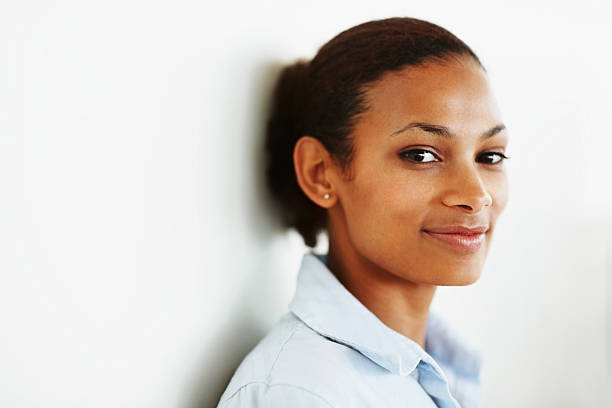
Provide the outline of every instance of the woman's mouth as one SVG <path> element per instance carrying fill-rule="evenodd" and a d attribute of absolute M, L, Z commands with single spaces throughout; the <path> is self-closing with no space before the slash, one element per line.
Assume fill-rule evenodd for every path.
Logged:
<path fill-rule="evenodd" d="M 479 249 L 484 241 L 485 237 L 485 232 L 475 233 L 436 233 L 424 230 L 423 230 L 428 236 L 432 237 L 441 242 L 455 248 L 468 251 L 473 251 Z"/>

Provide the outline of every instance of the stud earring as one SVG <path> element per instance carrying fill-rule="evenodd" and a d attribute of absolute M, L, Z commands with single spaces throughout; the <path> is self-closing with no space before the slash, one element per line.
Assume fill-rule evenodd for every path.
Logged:
<path fill-rule="evenodd" d="M 330 198 L 330 194 L 326 193 L 327 194 L 324 194 L 323 198 L 325 199 L 329 199 Z"/>

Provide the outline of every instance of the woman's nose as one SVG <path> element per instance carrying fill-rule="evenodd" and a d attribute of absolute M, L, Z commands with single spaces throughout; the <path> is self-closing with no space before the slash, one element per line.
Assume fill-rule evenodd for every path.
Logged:
<path fill-rule="evenodd" d="M 447 191 L 443 198 L 443 203 L 450 207 L 460 207 L 471 213 L 476 213 L 482 210 L 484 207 L 492 205 L 492 197 L 489 193 L 476 166 L 472 164 L 458 167 L 453 171 L 457 174 L 447 178 Z"/>

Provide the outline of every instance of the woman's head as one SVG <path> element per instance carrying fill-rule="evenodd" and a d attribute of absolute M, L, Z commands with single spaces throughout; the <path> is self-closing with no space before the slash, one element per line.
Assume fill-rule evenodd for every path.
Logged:
<path fill-rule="evenodd" d="M 406 18 L 395 18 L 365 23 L 343 32 L 322 47 L 311 63 L 299 62 L 285 69 L 276 89 L 274 110 L 269 125 L 266 145 L 269 156 L 267 176 L 272 192 L 281 204 L 285 223 L 301 232 L 307 245 L 315 246 L 318 231 L 328 229 L 331 244 L 364 258 L 387 270 L 401 274 L 427 267 L 429 275 L 418 278 L 434 284 L 467 284 L 476 280 L 487 253 L 494 223 L 507 202 L 507 182 L 502 160 L 507 139 L 481 63 L 468 46 L 444 29 L 424 21 Z M 458 225 L 470 227 L 481 226 L 488 229 L 480 249 L 458 249 L 444 243 L 426 231 Z M 453 266 L 452 276 L 447 274 L 449 265 Z"/>

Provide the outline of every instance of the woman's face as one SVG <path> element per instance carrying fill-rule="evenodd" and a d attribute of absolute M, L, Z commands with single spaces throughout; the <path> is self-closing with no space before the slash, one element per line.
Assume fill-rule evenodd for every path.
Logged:
<path fill-rule="evenodd" d="M 334 185 L 351 245 L 360 255 L 387 271 L 409 281 L 439 285 L 468 285 L 479 279 L 490 246 L 495 224 L 508 199 L 507 175 L 502 157 L 508 142 L 501 118 L 483 70 L 470 58 L 443 64 L 433 63 L 387 73 L 368 90 L 367 99 L 368 110 L 359 119 L 353 132 L 355 151 L 351 169 L 353 177 L 349 180 L 337 179 Z M 485 227 L 486 233 L 463 237 L 453 234 L 434 234 L 433 230 L 448 228 L 452 230 L 457 226 L 472 228 Z"/>

